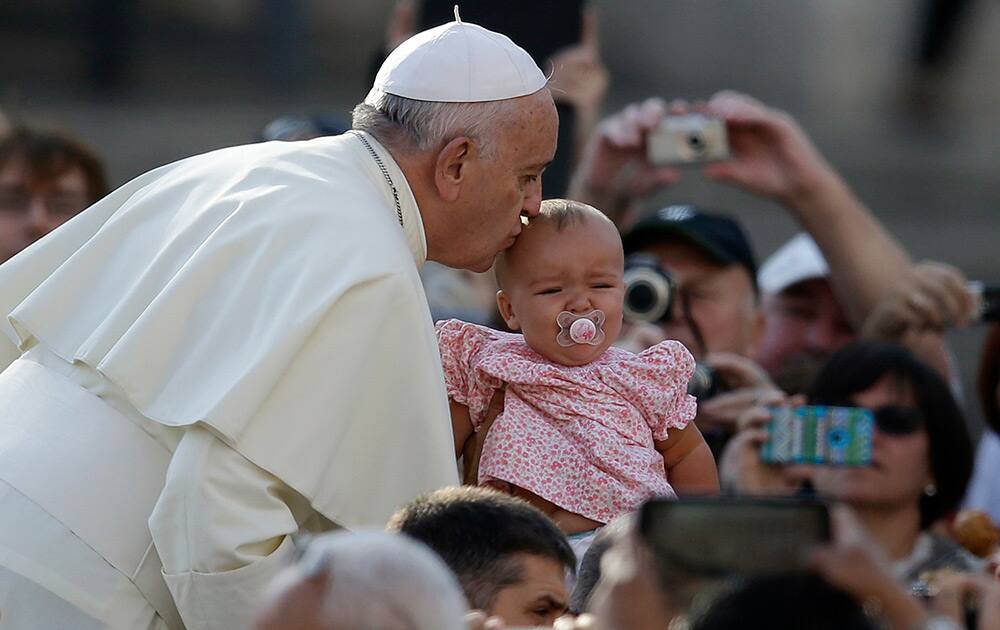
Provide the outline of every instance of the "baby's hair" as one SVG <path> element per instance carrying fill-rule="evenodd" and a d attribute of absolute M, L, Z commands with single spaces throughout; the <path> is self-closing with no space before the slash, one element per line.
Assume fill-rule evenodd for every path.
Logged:
<path fill-rule="evenodd" d="M 578 201 L 563 199 L 550 199 L 541 202 L 540 213 L 537 217 L 529 220 L 529 225 L 533 222 L 547 222 L 553 224 L 557 232 L 561 232 L 567 225 L 584 221 L 587 217 L 599 217 L 605 220 L 610 221 L 603 213 L 592 206 Z"/>
<path fill-rule="evenodd" d="M 584 222 L 589 218 L 593 218 L 607 222 L 613 229 L 617 229 L 611 219 L 598 209 L 582 202 L 565 199 L 549 199 L 541 202 L 539 215 L 528 220 L 525 230 L 530 230 L 534 226 L 545 224 L 552 225 L 557 233 L 563 231 L 567 226 Z M 506 250 L 498 255 L 495 262 L 494 273 L 499 288 L 504 289 L 504 277 L 506 273 L 507 259 L 508 254 Z"/>

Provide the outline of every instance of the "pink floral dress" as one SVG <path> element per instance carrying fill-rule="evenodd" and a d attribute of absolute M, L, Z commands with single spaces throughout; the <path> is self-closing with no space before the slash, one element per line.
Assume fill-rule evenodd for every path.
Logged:
<path fill-rule="evenodd" d="M 475 427 L 481 425 L 494 391 L 506 385 L 503 413 L 494 421 L 485 442 L 479 469 L 479 483 L 497 480 L 513 483 L 563 508 L 602 523 L 633 510 L 649 496 L 676 496 L 666 477 L 662 455 L 654 447 L 654 441 L 667 439 L 667 429 L 686 427 L 696 414 L 696 400 L 687 393 L 687 383 L 694 369 L 694 359 L 682 344 L 667 340 L 637 355 L 614 346 L 588 365 L 571 367 L 550 362 L 530 348 L 519 334 L 505 333 L 455 320 L 439 322 L 436 328 L 449 398 L 468 407 Z"/>

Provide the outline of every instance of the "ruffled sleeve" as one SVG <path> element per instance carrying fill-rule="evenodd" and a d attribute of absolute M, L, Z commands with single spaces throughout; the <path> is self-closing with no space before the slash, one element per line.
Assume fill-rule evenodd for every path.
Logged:
<path fill-rule="evenodd" d="M 501 384 L 498 379 L 487 376 L 480 368 L 483 358 L 490 352 L 489 347 L 494 335 L 490 329 L 458 320 L 453 319 L 438 322 L 435 327 L 438 341 L 448 397 L 453 401 L 468 407 L 473 424 L 478 427 L 488 406 L 494 392 Z"/>
<path fill-rule="evenodd" d="M 695 361 L 689 351 L 679 342 L 667 340 L 623 361 L 616 372 L 619 389 L 642 413 L 652 432 L 654 440 L 666 440 L 668 429 L 683 429 L 694 419 L 697 410 L 696 399 L 687 393 L 688 382 L 695 369 Z"/>

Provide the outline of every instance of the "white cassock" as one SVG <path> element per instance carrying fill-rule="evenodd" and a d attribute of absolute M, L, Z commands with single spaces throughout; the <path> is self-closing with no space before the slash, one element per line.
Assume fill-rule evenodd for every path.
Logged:
<path fill-rule="evenodd" d="M 382 527 L 395 509 L 421 493 L 458 482 L 448 410 L 436 340 L 417 271 L 427 252 L 421 217 L 403 174 L 385 149 L 367 135 L 397 189 L 403 226 L 385 175 L 356 134 L 297 143 L 271 143 L 224 149 L 159 168 L 132 181 L 0 267 L 0 368 L 0 501 L 0 626 L 6 628 L 246 628 L 263 588 L 294 551 L 289 535 L 302 529 Z"/>

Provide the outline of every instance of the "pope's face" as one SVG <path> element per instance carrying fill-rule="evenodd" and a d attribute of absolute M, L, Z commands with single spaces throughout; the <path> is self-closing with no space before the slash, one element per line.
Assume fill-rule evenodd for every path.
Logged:
<path fill-rule="evenodd" d="M 512 245 L 522 228 L 521 216 L 533 217 L 538 214 L 542 197 L 541 174 L 554 157 L 557 139 L 558 118 L 553 101 L 546 88 L 534 94 L 517 100 L 509 121 L 498 125 L 496 150 L 478 158 L 463 189 L 460 212 L 463 218 L 461 233 L 449 246 L 457 250 L 453 258 L 461 261 L 457 266 L 481 272 L 488 270 L 499 252 Z"/>

